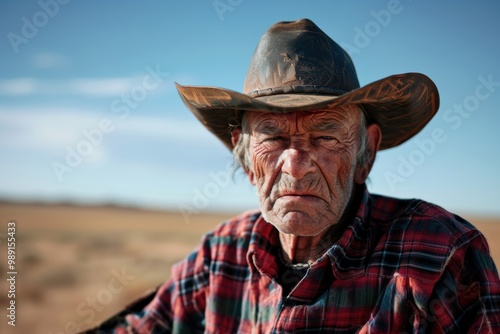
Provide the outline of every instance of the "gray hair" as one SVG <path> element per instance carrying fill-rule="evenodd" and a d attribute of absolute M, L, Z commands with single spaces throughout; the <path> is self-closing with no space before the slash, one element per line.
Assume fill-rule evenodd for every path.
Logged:
<path fill-rule="evenodd" d="M 231 124 L 231 129 L 241 128 L 241 131 L 238 140 L 234 147 L 232 152 L 235 168 L 241 167 L 246 171 L 252 170 L 252 165 L 248 150 L 250 142 L 250 127 L 246 113 L 243 113 L 240 124 L 236 123 Z M 356 164 L 360 166 L 364 166 L 369 163 L 372 156 L 372 152 L 368 143 L 367 130 L 366 132 L 367 124 L 366 115 L 363 108 L 360 107 L 361 115 L 361 120 L 359 126 L 359 138 L 360 146 L 356 156 Z"/>

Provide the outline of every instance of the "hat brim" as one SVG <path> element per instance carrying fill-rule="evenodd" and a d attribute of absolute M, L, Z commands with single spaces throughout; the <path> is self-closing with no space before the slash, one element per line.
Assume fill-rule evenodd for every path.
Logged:
<path fill-rule="evenodd" d="M 337 96 L 288 93 L 255 97 L 251 97 L 244 94 L 223 88 L 199 86 L 184 86 L 176 84 L 178 92 L 184 102 L 202 124 L 215 135 L 232 151 L 233 146 L 231 140 L 231 124 L 239 124 L 242 111 L 256 111 L 276 113 L 286 113 L 304 110 L 332 109 L 339 106 L 350 104 L 359 104 L 363 106 L 369 122 L 378 124 L 382 132 L 381 150 L 394 147 L 408 140 L 421 130 L 432 118 L 439 108 L 439 96 L 437 88 L 431 79 L 420 73 L 405 73 L 387 77 L 364 86 Z"/>

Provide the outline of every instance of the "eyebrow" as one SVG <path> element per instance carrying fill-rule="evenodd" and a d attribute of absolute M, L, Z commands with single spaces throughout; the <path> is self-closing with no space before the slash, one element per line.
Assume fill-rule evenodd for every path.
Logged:
<path fill-rule="evenodd" d="M 261 126 L 257 126 L 255 129 L 256 132 L 268 135 L 275 135 L 283 132 L 283 129 L 278 127 L 271 124 L 265 124 Z"/>
<path fill-rule="evenodd" d="M 327 121 L 323 122 L 317 122 L 312 125 L 309 129 L 312 131 L 337 131 L 341 129 L 342 127 L 338 122 L 332 121 Z"/>
<path fill-rule="evenodd" d="M 343 127 L 341 123 L 337 121 L 328 119 L 327 120 L 313 123 L 308 126 L 308 131 L 315 131 L 336 132 L 342 129 Z M 262 134 L 269 135 L 277 135 L 287 130 L 284 129 L 276 125 L 269 123 L 264 122 L 255 127 L 254 131 Z"/>

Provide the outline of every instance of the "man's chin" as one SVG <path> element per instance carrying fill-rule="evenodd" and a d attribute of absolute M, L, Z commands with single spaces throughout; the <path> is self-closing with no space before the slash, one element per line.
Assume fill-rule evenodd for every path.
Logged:
<path fill-rule="evenodd" d="M 311 214 L 303 210 L 290 210 L 292 211 L 282 212 L 276 216 L 270 221 L 281 233 L 292 234 L 298 236 L 314 236 L 319 234 L 328 228 L 330 223 L 319 217 L 311 216 Z"/>

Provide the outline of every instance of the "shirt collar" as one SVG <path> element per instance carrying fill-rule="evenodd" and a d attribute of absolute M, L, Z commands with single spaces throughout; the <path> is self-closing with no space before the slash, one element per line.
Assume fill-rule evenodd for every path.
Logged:
<path fill-rule="evenodd" d="M 278 274 L 278 267 L 276 261 L 275 255 L 280 246 L 279 241 L 279 235 L 277 230 L 273 225 L 269 223 L 260 215 L 255 222 L 253 228 L 249 248 L 247 254 L 247 259 L 252 271 L 257 271 L 274 279 Z"/>
<path fill-rule="evenodd" d="M 358 203 L 358 208 L 354 216 L 346 217 L 350 221 L 338 241 L 334 243 L 330 249 L 326 253 L 330 260 L 332 271 L 335 277 L 339 279 L 352 279 L 360 276 L 365 273 L 366 265 L 371 247 L 370 232 L 370 194 L 364 185 L 360 188 L 361 194 L 361 198 Z"/>

